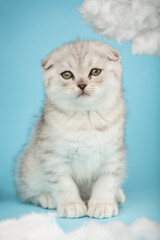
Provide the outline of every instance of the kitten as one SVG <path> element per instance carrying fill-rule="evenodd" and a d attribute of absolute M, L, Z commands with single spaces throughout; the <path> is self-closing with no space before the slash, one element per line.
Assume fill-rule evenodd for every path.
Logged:
<path fill-rule="evenodd" d="M 96 41 L 78 41 L 67 44 L 50 53 L 42 62 L 42 66 L 44 73 L 43 77 L 46 94 L 46 98 L 42 114 L 40 117 L 31 140 L 19 160 L 16 183 L 19 194 L 22 201 L 26 201 L 47 208 L 57 208 L 59 215 L 63 217 L 75 218 L 87 215 L 91 217 L 100 218 L 112 217 L 118 214 L 118 204 L 124 201 L 125 197 L 120 187 L 124 178 L 125 166 L 124 128 L 125 114 L 125 104 L 122 96 L 121 77 L 121 68 L 119 52 L 107 44 Z"/>

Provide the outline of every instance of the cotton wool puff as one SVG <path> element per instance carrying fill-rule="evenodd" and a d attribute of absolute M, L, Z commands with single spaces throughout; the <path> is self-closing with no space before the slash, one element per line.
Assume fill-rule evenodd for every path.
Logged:
<path fill-rule="evenodd" d="M 146 218 L 142 218 L 138 219 L 133 223 L 129 226 L 126 225 L 119 221 L 114 221 L 101 225 L 95 219 L 93 222 L 92 218 L 87 224 L 84 219 L 84 224 L 79 228 L 69 233 L 65 233 L 56 222 L 56 215 L 53 213 L 32 213 L 24 216 L 18 219 L 10 219 L 0 222 L 0 239 L 3 240 L 59 240 L 89 240 L 87 239 L 96 240 L 143 240 L 160 240 L 160 223 L 153 222 Z M 68 220 L 65 218 L 64 222 Z M 73 219 L 72 221 L 77 221 Z"/>
<path fill-rule="evenodd" d="M 118 43 L 131 40 L 132 44 L 132 53 L 136 54 L 155 55 L 160 56 L 160 0 L 98 0 L 85 0 L 79 10 L 83 17 L 83 19 L 89 21 L 90 25 L 96 32 L 105 37 L 111 40 L 116 39 Z"/>

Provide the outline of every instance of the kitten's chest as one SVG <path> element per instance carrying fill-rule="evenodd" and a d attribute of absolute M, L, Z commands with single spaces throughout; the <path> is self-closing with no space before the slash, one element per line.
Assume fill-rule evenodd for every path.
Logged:
<path fill-rule="evenodd" d="M 73 175 L 77 180 L 87 179 L 96 178 L 97 174 L 98 176 L 101 171 L 101 168 L 106 156 L 106 152 L 104 148 L 105 147 L 100 146 L 84 145 L 82 144 L 78 146 L 70 148 L 68 155 L 70 159 L 70 162 Z"/>
<path fill-rule="evenodd" d="M 69 137 L 67 143 L 68 155 L 71 162 L 71 169 L 72 167 L 74 177 L 78 180 L 87 179 L 89 180 L 95 178 L 100 174 L 102 166 L 107 157 L 106 138 L 106 133 L 102 130 L 105 128 L 106 124 L 105 120 L 101 119 L 96 113 L 88 113 L 84 116 L 76 116 L 79 118 L 75 122 L 75 130 L 69 132 Z"/>
<path fill-rule="evenodd" d="M 87 164 L 92 161 L 92 162 L 96 162 L 97 161 L 93 159 L 100 159 L 104 154 L 106 150 L 107 136 L 107 124 L 106 120 L 101 118 L 98 114 L 94 112 L 90 113 L 87 112 L 86 114 L 78 114 L 72 119 L 65 124 L 62 135 L 60 137 L 61 141 L 63 138 L 64 149 L 66 149 L 67 156 L 69 153 L 69 158 L 74 159 L 75 163 L 80 161 L 82 165 Z"/>
<path fill-rule="evenodd" d="M 102 118 L 95 112 L 89 113 L 88 112 L 85 114 L 78 114 L 68 121 L 65 125 L 63 131 L 62 143 L 63 143 L 62 149 L 65 150 L 61 152 L 65 158 L 69 159 L 72 172 L 74 178 L 77 178 L 77 181 L 84 179 L 88 179 L 89 180 L 99 175 L 104 162 L 107 160 L 107 148 L 106 146 L 107 134 L 106 127 L 107 129 L 107 124 L 106 120 Z"/>
<path fill-rule="evenodd" d="M 95 112 L 76 113 L 75 115 L 64 122 L 63 127 L 60 128 L 60 135 L 68 142 L 72 142 L 76 143 L 76 142 L 81 145 L 81 143 L 88 145 L 97 145 L 102 144 L 102 146 L 106 138 L 107 133 L 107 129 L 109 125 L 109 121 L 107 120 L 98 113 L 94 111 Z"/>

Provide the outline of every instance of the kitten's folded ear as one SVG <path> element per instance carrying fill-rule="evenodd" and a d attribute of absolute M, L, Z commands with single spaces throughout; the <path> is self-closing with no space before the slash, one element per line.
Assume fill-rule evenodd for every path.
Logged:
<path fill-rule="evenodd" d="M 53 63 L 53 59 L 52 54 L 49 54 L 47 57 L 42 60 L 41 61 L 42 70 L 45 71 L 53 67 L 54 66 Z"/>
<path fill-rule="evenodd" d="M 121 58 L 120 53 L 118 50 L 114 49 L 111 47 L 110 46 L 107 50 L 107 57 L 109 61 L 120 62 Z"/>

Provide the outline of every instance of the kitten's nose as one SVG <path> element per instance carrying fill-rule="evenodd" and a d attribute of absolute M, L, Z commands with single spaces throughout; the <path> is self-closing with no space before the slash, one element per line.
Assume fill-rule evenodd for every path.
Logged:
<path fill-rule="evenodd" d="M 82 90 L 84 90 L 87 85 L 88 84 L 78 84 L 77 86 Z"/>

